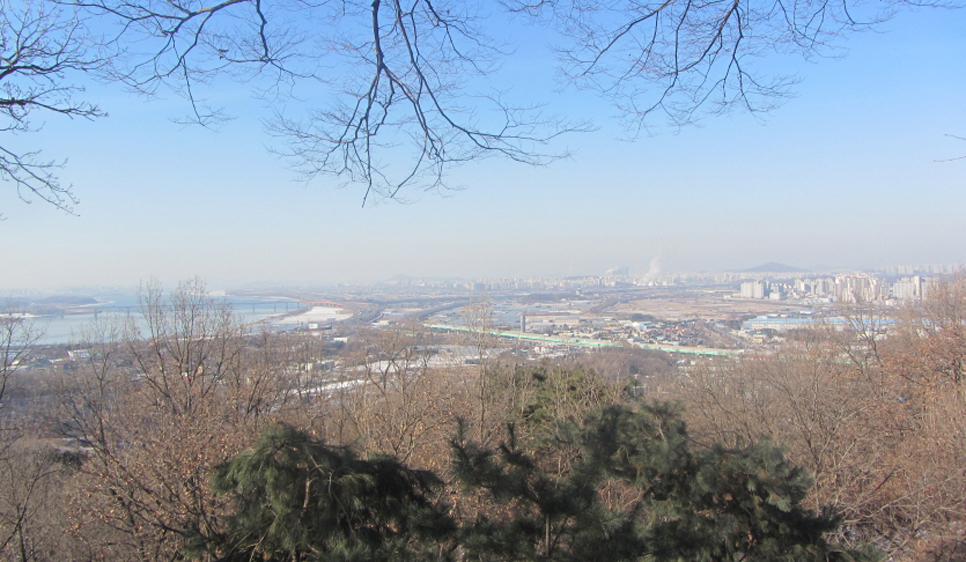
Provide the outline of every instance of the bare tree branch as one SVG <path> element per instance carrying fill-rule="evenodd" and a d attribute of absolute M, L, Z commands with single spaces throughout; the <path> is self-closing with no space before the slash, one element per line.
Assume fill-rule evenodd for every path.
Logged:
<path fill-rule="evenodd" d="M 441 8 L 429 0 L 417 0 L 408 5 L 398 0 L 372 1 L 370 39 L 352 45 L 350 52 L 370 74 L 347 84 L 334 108 L 311 112 L 306 119 L 296 120 L 279 115 L 270 128 L 273 133 L 288 140 L 290 149 L 282 154 L 293 158 L 307 179 L 319 174 L 334 174 L 366 185 L 363 205 L 372 194 L 395 199 L 403 188 L 412 185 L 427 189 L 445 188 L 445 173 L 451 165 L 489 156 L 500 156 L 528 164 L 543 164 L 565 155 L 540 149 L 561 134 L 586 128 L 541 115 L 538 107 L 511 107 L 497 95 L 479 96 L 473 108 L 461 106 L 462 83 L 470 76 L 486 75 L 489 57 L 504 54 L 471 26 L 474 20 L 469 14 Z M 408 160 L 398 165 L 392 158 L 403 142 L 408 143 Z"/>
<path fill-rule="evenodd" d="M 857 5 L 826 0 L 621 0 L 605 3 L 594 0 L 546 0 L 534 5 L 521 0 L 508 0 L 509 9 L 537 16 L 550 12 L 550 18 L 570 44 L 558 50 L 566 77 L 580 87 L 595 89 L 613 100 L 635 133 L 647 127 L 656 115 L 663 115 L 674 127 L 692 123 L 704 113 L 716 114 L 739 108 L 752 112 L 768 111 L 790 94 L 790 87 L 797 82 L 794 76 L 771 76 L 753 66 L 756 59 L 769 54 L 796 54 L 807 58 L 836 52 L 835 39 L 845 32 L 866 29 L 890 16 L 895 3 L 862 4 L 864 19 L 860 20 L 850 11 Z"/>
<path fill-rule="evenodd" d="M 268 122 L 269 131 L 285 144 L 278 152 L 288 157 L 307 180 L 325 174 L 365 185 L 364 205 L 372 196 L 396 198 L 405 187 L 436 189 L 445 187 L 445 175 L 451 166 L 487 156 L 499 156 L 531 164 L 543 164 L 567 154 L 543 148 L 563 133 L 587 128 L 544 115 L 538 106 L 506 104 L 500 94 L 467 94 L 469 77 L 484 77 L 493 70 L 493 61 L 508 54 L 480 32 L 485 22 L 462 3 L 431 0 L 378 0 L 310 3 L 302 1 L 270 4 L 257 0 L 224 0 L 211 3 L 198 0 L 77 0 L 70 5 L 118 24 L 110 37 L 116 53 L 111 75 L 139 91 L 152 93 L 162 86 L 173 87 L 189 100 L 194 123 L 212 124 L 225 115 L 198 95 L 198 86 L 225 74 L 248 81 L 260 77 L 259 87 L 275 96 L 272 101 L 293 100 L 289 95 L 296 86 L 316 97 L 321 86 L 325 99 L 301 113 L 275 106 L 276 117 Z"/>
<path fill-rule="evenodd" d="M 955 157 L 950 158 L 935 160 L 938 162 L 949 162 L 961 160 L 966 159 L 966 155 Z M 960 136 L 948 134 L 946 136 L 960 140 L 966 141 L 966 138 Z"/>
<path fill-rule="evenodd" d="M 74 99 L 84 88 L 70 83 L 79 75 L 96 69 L 103 63 L 86 38 L 79 18 L 73 13 L 41 0 L 37 3 L 14 0 L 0 0 L 0 132 L 15 134 L 35 131 L 39 128 L 32 125 L 31 118 L 36 112 L 91 119 L 103 115 L 96 105 Z M 54 174 L 61 162 L 41 159 L 39 151 L 16 150 L 6 140 L 0 147 L 0 179 L 13 183 L 20 198 L 27 203 L 36 198 L 70 213 L 77 202 L 69 186 L 62 185 Z"/>
<path fill-rule="evenodd" d="M 211 126 L 228 115 L 207 97 L 225 76 L 243 82 L 265 98 L 274 116 L 266 122 L 268 131 L 282 142 L 276 152 L 289 159 L 307 181 L 323 175 L 364 186 L 363 204 L 374 198 L 403 198 L 410 189 L 446 189 L 449 171 L 460 163 L 495 156 L 538 166 L 568 155 L 553 145 L 560 135 L 590 128 L 543 112 L 543 105 L 512 102 L 506 92 L 489 86 L 497 62 L 513 55 L 487 34 L 498 26 L 477 5 L 451 0 L 292 0 L 53 0 L 96 20 L 112 50 L 108 76 L 146 94 L 169 87 L 189 100 L 190 122 Z M 792 54 L 807 58 L 837 53 L 837 38 L 844 33 L 866 29 L 889 17 L 899 4 L 888 0 L 864 2 L 817 0 L 501 0 L 508 13 L 543 18 L 570 42 L 559 51 L 566 82 L 597 90 L 615 103 L 636 135 L 662 114 L 672 125 L 683 126 L 707 115 L 738 109 L 755 113 L 770 110 L 788 96 L 797 78 L 763 71 L 755 63 L 763 56 Z M 20 181 L 46 184 L 48 194 L 60 193 L 45 173 L 53 163 L 44 163 Z M 96 106 L 67 106 L 69 115 L 97 115 Z M 906 0 L 906 4 L 935 5 L 939 2 Z"/>
<path fill-rule="evenodd" d="M 0 408 L 3 408 L 3 399 L 6 392 L 11 378 L 17 370 L 23 366 L 23 362 L 29 357 L 33 347 L 43 335 L 43 330 L 37 327 L 21 308 L 8 301 L 3 309 L 0 309 Z"/>

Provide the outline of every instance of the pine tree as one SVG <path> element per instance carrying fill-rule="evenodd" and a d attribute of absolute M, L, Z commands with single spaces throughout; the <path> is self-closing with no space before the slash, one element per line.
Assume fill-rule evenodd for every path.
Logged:
<path fill-rule="evenodd" d="M 449 537 L 453 535 L 455 527 L 445 508 L 431 501 L 431 493 L 441 482 L 431 472 L 410 470 L 393 458 L 359 459 L 349 448 L 329 446 L 288 425 L 268 426 L 252 449 L 217 467 L 212 478 L 212 486 L 217 493 L 228 495 L 233 505 L 232 514 L 224 521 L 225 533 L 211 544 L 194 544 L 187 554 L 213 553 L 222 560 L 269 561 L 370 561 L 446 560 L 451 552 Z"/>
<path fill-rule="evenodd" d="M 440 480 L 430 472 L 410 470 L 394 458 L 359 459 L 349 448 L 328 446 L 286 425 L 269 426 L 252 449 L 217 467 L 211 487 L 228 498 L 232 513 L 221 521 L 222 535 L 190 544 L 185 554 L 227 561 L 420 561 L 461 559 L 485 562 L 523 561 L 602 562 L 712 562 L 871 561 L 874 553 L 841 550 L 826 539 L 840 523 L 831 511 L 813 512 L 801 506 L 812 481 L 803 470 L 788 463 L 780 449 L 767 440 L 736 448 L 693 448 L 678 407 L 657 403 L 636 406 L 612 406 L 596 410 L 580 423 L 524 420 L 520 423 L 557 423 L 554 432 L 531 426 L 522 438 L 510 423 L 504 443 L 492 449 L 469 440 L 462 426 L 452 441 L 455 477 L 469 490 L 490 499 L 492 510 L 457 529 L 445 506 L 431 498 Z M 547 457 L 552 441 L 570 453 Z"/>
<path fill-rule="evenodd" d="M 634 530 L 632 513 L 618 514 L 604 509 L 597 492 L 598 474 L 585 470 L 588 466 L 581 464 L 564 476 L 553 474 L 529 453 L 518 446 L 513 426 L 508 428 L 508 439 L 495 450 L 486 449 L 466 440 L 462 427 L 453 442 L 455 459 L 454 472 L 467 489 L 484 489 L 496 503 L 513 507 L 513 518 L 482 517 L 464 526 L 462 543 L 471 558 L 481 560 L 546 560 L 607 561 L 624 560 L 641 547 Z"/>
<path fill-rule="evenodd" d="M 592 561 L 642 560 L 658 562 L 875 560 L 874 553 L 841 550 L 825 539 L 840 523 L 830 510 L 817 514 L 801 506 L 812 481 L 804 471 L 786 462 L 780 449 L 766 440 L 733 450 L 719 446 L 696 450 L 691 445 L 678 408 L 667 404 L 648 404 L 635 409 L 627 406 L 611 406 L 593 413 L 580 425 L 568 428 L 573 440 L 560 446 L 576 446 L 580 453 L 568 471 L 550 473 L 532 453 L 546 447 L 546 443 L 520 445 L 511 426 L 506 441 L 495 450 L 483 448 L 459 433 L 453 441 L 455 475 L 469 490 L 482 490 L 509 515 L 502 517 L 481 517 L 464 528 L 464 546 L 474 559 L 493 561 L 529 560 Z M 622 486 L 635 492 L 634 500 L 619 507 L 607 505 L 599 493 L 604 485 Z"/>

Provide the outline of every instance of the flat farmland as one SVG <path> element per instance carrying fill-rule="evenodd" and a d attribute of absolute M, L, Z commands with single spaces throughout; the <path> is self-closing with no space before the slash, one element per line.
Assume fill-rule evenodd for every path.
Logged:
<path fill-rule="evenodd" d="M 718 295 L 687 292 L 681 292 L 676 294 L 624 301 L 609 307 L 606 312 L 629 314 L 643 314 L 662 319 L 679 319 L 698 318 L 712 320 L 731 320 L 744 317 L 768 314 L 795 313 L 810 308 L 805 305 L 777 301 L 730 298 Z"/>

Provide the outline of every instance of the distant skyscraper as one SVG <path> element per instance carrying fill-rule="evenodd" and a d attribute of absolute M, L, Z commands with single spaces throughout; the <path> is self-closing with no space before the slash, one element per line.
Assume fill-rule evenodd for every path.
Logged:
<path fill-rule="evenodd" d="M 764 299 L 766 296 L 766 286 L 765 282 L 759 281 L 746 281 L 741 284 L 741 298 L 758 299 Z"/>

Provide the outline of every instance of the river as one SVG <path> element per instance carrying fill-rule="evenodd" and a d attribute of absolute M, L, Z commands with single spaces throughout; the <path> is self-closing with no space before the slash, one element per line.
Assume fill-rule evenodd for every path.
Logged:
<path fill-rule="evenodd" d="M 60 314 L 49 314 L 33 316 L 32 321 L 45 333 L 38 343 L 50 345 L 71 343 L 82 340 L 82 332 L 95 322 L 134 321 L 138 327 L 143 329 L 145 325 L 137 296 L 128 295 L 97 296 L 97 304 L 81 305 L 71 307 Z M 221 296 L 212 298 L 217 305 L 227 303 L 242 322 L 251 324 L 273 317 L 295 312 L 304 309 L 304 305 L 293 299 L 282 297 L 256 297 Z"/>

